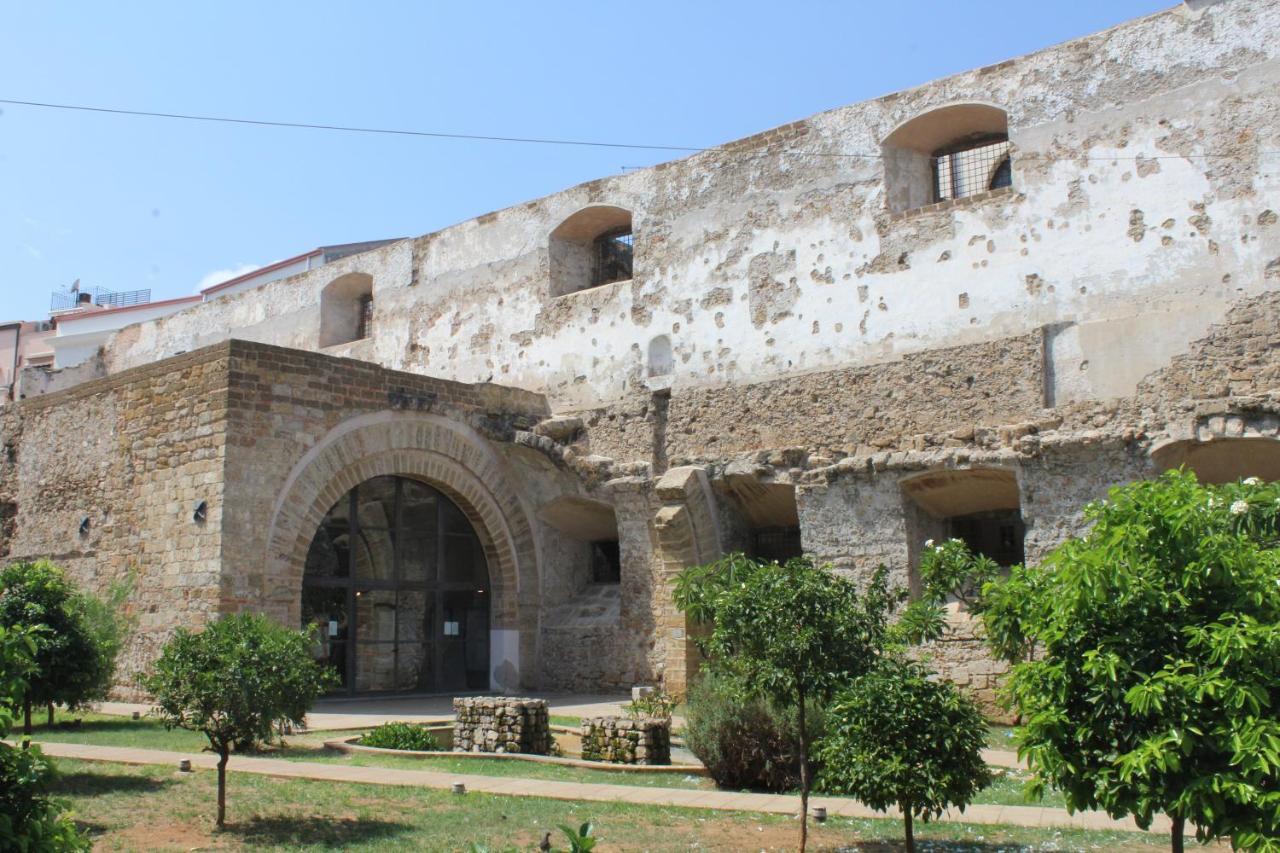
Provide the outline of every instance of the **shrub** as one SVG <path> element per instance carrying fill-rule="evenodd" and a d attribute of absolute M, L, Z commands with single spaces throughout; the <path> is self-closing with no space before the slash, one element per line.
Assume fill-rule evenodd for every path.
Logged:
<path fill-rule="evenodd" d="M 0 850 L 37 851 L 73 851 L 88 850 L 90 846 L 58 804 L 48 796 L 48 790 L 55 775 L 54 767 L 37 747 L 24 743 L 20 748 L 0 741 Z M 26 630 L 10 630 L 0 624 L 0 738 L 7 736 L 14 717 L 14 710 L 28 689 L 24 678 L 35 669 L 33 658 L 37 645 Z"/>
<path fill-rule="evenodd" d="M 706 673 L 689 692 L 685 731 L 685 744 L 703 763 L 718 786 L 730 789 L 760 789 L 776 792 L 793 792 L 800 784 L 800 756 L 797 715 L 793 709 L 779 709 L 765 698 L 750 695 L 726 678 Z M 806 721 L 811 740 L 819 739 L 824 729 L 824 715 L 812 704 Z"/>
<path fill-rule="evenodd" d="M 642 695 L 623 706 L 623 709 L 628 716 L 634 719 L 670 719 L 677 703 L 675 699 L 668 694 L 660 690 L 656 690 L 650 693 Z"/>
<path fill-rule="evenodd" d="M 434 735 L 421 725 L 407 722 L 391 722 L 380 725 L 363 736 L 359 743 L 364 746 L 386 749 L 422 751 L 439 751 L 441 747 Z"/>

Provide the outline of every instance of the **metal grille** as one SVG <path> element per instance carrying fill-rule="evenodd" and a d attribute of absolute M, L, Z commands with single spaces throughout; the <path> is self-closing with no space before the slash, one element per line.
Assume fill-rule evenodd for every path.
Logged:
<path fill-rule="evenodd" d="M 632 276 L 633 246 L 633 235 L 629 227 L 607 233 L 596 238 L 594 243 L 595 255 L 592 283 L 593 287 L 620 281 L 630 280 Z"/>
<path fill-rule="evenodd" d="M 767 562 L 772 561 L 783 563 L 792 558 L 802 556 L 800 532 L 799 527 L 772 527 L 753 530 L 751 540 L 751 556 L 758 560 Z"/>
<path fill-rule="evenodd" d="M 370 294 L 359 299 L 359 314 L 357 327 L 356 340 L 364 339 L 372 336 L 374 323 L 373 302 L 373 298 Z"/>
<path fill-rule="evenodd" d="M 101 287 L 80 287 L 61 291 L 56 291 L 52 294 L 50 311 L 70 310 L 81 306 L 83 298 L 87 296 L 90 303 L 100 306 L 111 308 L 130 306 L 149 303 L 151 298 L 151 289 L 145 289 L 122 292 L 113 292 Z"/>
<path fill-rule="evenodd" d="M 150 288 L 131 291 L 114 293 L 108 292 L 100 292 L 94 299 L 96 305 L 107 307 L 123 307 L 149 303 L 151 296 Z"/>
<path fill-rule="evenodd" d="M 957 149 L 938 154 L 933 159 L 935 202 L 961 198 L 1012 185 L 1012 180 L 1009 141 L 1004 138 L 988 138 Z"/>

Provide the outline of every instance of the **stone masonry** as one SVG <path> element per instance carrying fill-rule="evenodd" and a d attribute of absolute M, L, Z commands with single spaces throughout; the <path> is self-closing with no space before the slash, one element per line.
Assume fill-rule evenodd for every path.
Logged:
<path fill-rule="evenodd" d="M 545 755 L 550 753 L 551 743 L 548 706 L 545 700 L 507 697 L 481 697 L 477 698 L 454 698 L 453 703 L 455 715 L 453 739 L 453 752 L 519 753 Z"/>
<path fill-rule="evenodd" d="M 1183 465 L 1216 483 L 1249 475 L 1280 480 L 1280 214 L 1280 5 L 1269 0 L 1195 0 L 1082 39 L 822 114 L 677 160 L 588 183 L 122 329 L 90 363 L 24 380 L 32 396 L 0 408 L 0 557 L 52 557 L 90 590 L 129 580 L 137 622 L 118 688 L 125 695 L 172 630 L 246 608 L 332 630 L 329 661 L 361 684 L 349 641 L 416 658 L 431 685 L 467 672 L 467 691 L 618 690 L 645 684 L 682 694 L 702 660 L 671 591 L 681 570 L 739 549 L 761 555 L 802 553 L 857 581 L 884 564 L 902 589 L 913 590 L 923 542 L 956 535 L 1005 561 L 1035 563 L 1085 527 L 1080 508 L 1114 486 Z M 363 554 L 340 529 L 326 542 L 320 526 L 362 489 L 395 478 L 428 486 L 466 522 L 465 553 L 457 529 L 415 528 L 378 577 L 328 574 L 308 588 L 316 554 Z M 1002 668 L 986 654 L 977 623 L 956 607 L 946 636 L 928 650 L 936 665 L 993 711 Z M 1006 142 L 1008 157 L 975 192 L 941 199 L 932 166 L 975 139 Z M 631 278 L 592 286 L 587 259 L 596 240 L 631 229 Z M 473 588 L 421 582 L 423 573 L 480 563 Z M 371 303 L 373 335 L 348 341 L 334 330 Z M 384 507 L 362 506 L 355 519 L 373 533 L 392 527 Z M 346 600 L 310 593 L 342 586 Z"/>
<path fill-rule="evenodd" d="M 583 719 L 581 727 L 582 745 L 582 758 L 586 760 L 622 764 L 645 765 L 670 765 L 670 720 L 606 716 Z"/>

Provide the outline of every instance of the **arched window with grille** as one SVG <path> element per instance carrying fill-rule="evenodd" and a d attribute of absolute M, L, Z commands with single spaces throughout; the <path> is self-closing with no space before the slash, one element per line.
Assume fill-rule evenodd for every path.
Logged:
<path fill-rule="evenodd" d="M 941 107 L 916 116 L 896 127 L 883 141 L 882 150 L 885 173 L 886 204 L 891 212 L 901 212 L 943 201 L 952 201 L 1011 186 L 1014 182 L 1007 116 L 1004 110 L 990 104 L 966 103 Z"/>
<path fill-rule="evenodd" d="M 560 296 L 629 280 L 633 277 L 633 237 L 631 213 L 623 208 L 605 205 L 597 205 L 582 209 L 566 219 L 550 234 L 549 244 L 550 290 L 552 296 Z"/>

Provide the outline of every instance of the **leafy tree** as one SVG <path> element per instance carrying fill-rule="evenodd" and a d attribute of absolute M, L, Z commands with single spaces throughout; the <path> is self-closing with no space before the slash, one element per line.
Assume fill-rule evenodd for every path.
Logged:
<path fill-rule="evenodd" d="M 3 742 L 13 724 L 15 710 L 29 690 L 25 679 L 37 670 L 34 656 L 38 646 L 27 629 L 13 629 L 0 625 L 0 850 L 41 851 L 86 851 L 91 846 L 47 793 L 54 776 L 54 767 L 37 748 L 24 741 L 20 748 Z"/>
<path fill-rule="evenodd" d="M 757 563 L 737 554 L 707 568 L 695 569 L 696 583 L 685 584 L 682 605 L 695 608 L 713 623 L 704 647 L 710 656 L 712 670 L 725 674 L 785 707 L 796 708 L 801 782 L 801 850 L 806 849 L 808 800 L 811 786 L 806 705 L 811 702 L 825 703 L 843 684 L 871 668 L 886 637 L 889 613 L 897 598 L 888 591 L 885 571 L 880 569 L 862 595 L 854 584 L 826 568 L 817 567 L 807 558 L 790 559 L 785 565 Z M 731 582 L 724 581 L 729 572 L 734 576 Z"/>
<path fill-rule="evenodd" d="M 226 766 L 234 746 L 268 741 L 284 723 L 301 726 L 311 705 L 333 680 L 333 674 L 315 663 L 310 654 L 310 640 L 305 633 L 284 628 L 261 615 L 244 613 L 221 618 L 198 632 L 179 629 L 165 645 L 152 673 L 140 681 L 156 700 L 156 712 L 168 728 L 177 727 L 204 733 L 210 743 L 209 750 L 219 755 L 218 776 L 217 827 L 225 827 Z"/>
<path fill-rule="evenodd" d="M 58 703 L 75 708 L 95 698 L 109 684 L 117 649 L 99 645 L 85 615 L 84 601 L 61 570 L 46 560 L 14 563 L 0 572 L 0 625 L 43 629 L 30 634 L 37 646 L 34 655 L 35 669 L 28 678 L 23 701 L 24 734 L 31 734 L 31 711 L 33 704 L 44 705 Z"/>
<path fill-rule="evenodd" d="M 929 821 L 953 806 L 963 809 L 991 778 L 981 754 L 988 728 L 977 706 L 949 682 L 937 679 L 921 665 L 896 657 L 885 657 L 873 671 L 858 678 L 838 694 L 828 711 L 828 733 L 820 743 L 822 789 L 854 796 L 880 811 L 896 805 L 903 815 L 907 851 L 914 851 L 913 818 Z"/>
<path fill-rule="evenodd" d="M 1145 829 L 1158 811 L 1169 815 L 1173 823 L 1172 850 L 1182 851 L 1187 821 L 1201 840 L 1231 836 L 1234 844 L 1257 850 L 1280 850 L 1280 548 L 1280 486 L 1250 479 L 1228 486 L 1201 486 L 1190 472 L 1171 472 L 1156 480 L 1114 488 L 1106 500 L 1086 506 L 1090 532 L 1059 547 L 1037 568 L 1014 567 L 1009 578 L 984 587 L 984 621 L 994 648 L 1016 663 L 1007 684 L 1008 697 L 1025 722 L 1018 734 L 1020 750 L 1041 783 L 1062 789 L 1070 809 L 1102 809 L 1114 817 L 1130 815 Z"/>

